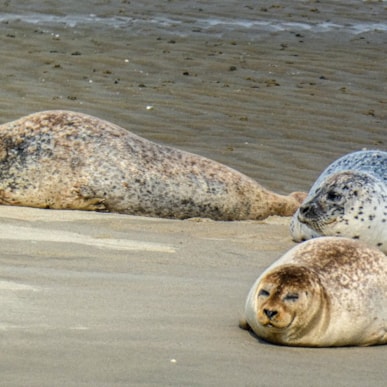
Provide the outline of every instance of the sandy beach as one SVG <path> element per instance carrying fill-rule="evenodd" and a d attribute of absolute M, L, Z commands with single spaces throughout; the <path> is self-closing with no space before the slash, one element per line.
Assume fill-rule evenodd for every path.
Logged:
<path fill-rule="evenodd" d="M 314 349 L 280 347 L 262 342 L 237 326 L 247 292 L 259 273 L 283 252 L 293 245 L 288 235 L 288 219 L 274 217 L 262 222 L 208 222 L 162 220 L 119 215 L 4 207 L 0 210 L 1 228 L 1 274 L 0 287 L 2 317 L 0 327 L 3 349 L 1 359 L 2 386 L 119 385 L 255 386 L 302 385 L 325 386 L 333 383 L 339 386 L 382 386 L 385 380 L 385 347 Z"/>
<path fill-rule="evenodd" d="M 57 5 L 50 1 L 4 2 L 0 7 L 1 88 L 0 93 L 1 124 L 39 110 L 66 109 L 88 113 L 113 122 L 143 137 L 215 159 L 252 177 L 270 189 L 283 194 L 308 189 L 323 168 L 340 155 L 363 148 L 387 150 L 386 80 L 387 6 L 385 2 L 359 1 L 246 2 L 231 0 L 210 3 L 202 1 L 131 2 L 114 0 L 81 2 L 69 1 Z M 261 271 L 294 245 L 288 232 L 289 218 L 272 217 L 260 222 L 177 221 L 111 214 L 0 207 L 0 301 L 2 313 L 0 332 L 2 345 L 0 385 L 9 386 L 158 386 L 383 386 L 387 378 L 386 347 L 319 349 L 291 348 L 267 344 L 237 327 L 248 290 Z"/>

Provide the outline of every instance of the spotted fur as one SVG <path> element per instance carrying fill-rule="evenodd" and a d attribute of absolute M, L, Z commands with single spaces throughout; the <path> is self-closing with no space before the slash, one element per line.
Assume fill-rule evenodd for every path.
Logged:
<path fill-rule="evenodd" d="M 62 209 L 96 210 L 158 217 L 173 218 L 205 217 L 220 220 L 263 219 L 270 215 L 290 216 L 296 211 L 305 195 L 298 193 L 285 196 L 275 194 L 241 173 L 209 159 L 169 147 L 156 144 L 133 134 L 109 122 L 84 114 L 66 111 L 47 111 L 33 114 L 0 126 L 0 204 Z"/>
<path fill-rule="evenodd" d="M 387 259 L 381 251 L 349 238 L 319 237 L 296 246 L 285 254 L 261 274 L 252 287 L 248 295 L 245 306 L 245 316 L 239 325 L 245 329 L 251 329 L 261 338 L 276 344 L 295 346 L 328 347 L 333 346 L 359 346 L 387 344 Z"/>
<path fill-rule="evenodd" d="M 377 247 L 387 254 L 387 152 L 376 151 L 362 151 L 349 154 L 341 158 L 329 166 L 321 175 L 312 187 L 307 197 L 292 219 L 290 228 L 292 236 L 295 241 L 306 240 L 318 236 L 343 236 L 361 240 Z"/>

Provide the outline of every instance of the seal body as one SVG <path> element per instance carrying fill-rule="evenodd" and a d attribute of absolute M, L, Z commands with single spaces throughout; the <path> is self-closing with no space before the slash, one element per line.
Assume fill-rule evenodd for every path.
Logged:
<path fill-rule="evenodd" d="M 387 343 L 387 259 L 381 251 L 349 238 L 319 237 L 296 246 L 271 265 L 256 281 L 249 292 L 245 306 L 245 320 L 241 321 L 240 327 L 252 329 L 260 337 L 272 343 L 293 346 L 326 347 L 333 346 L 367 346 Z"/>
<path fill-rule="evenodd" d="M 228 167 L 203 157 L 153 143 L 111 123 L 88 115 L 66 111 L 47 111 L 33 114 L 0 126 L 0 204 L 62 209 L 96 210 L 158 217 L 175 218 L 204 217 L 221 220 L 262 219 L 273 214 L 289 216 L 294 213 L 305 195 L 298 193 L 287 196 L 278 195 L 266 189 L 250 178 Z"/>
<path fill-rule="evenodd" d="M 293 239 L 297 242 L 319 236 L 343 236 L 362 240 L 377 247 L 387 254 L 387 152 L 373 150 L 375 151 L 359 151 L 344 156 L 333 163 L 323 172 L 314 184 L 304 202 L 294 215 L 291 222 L 290 229 Z"/>

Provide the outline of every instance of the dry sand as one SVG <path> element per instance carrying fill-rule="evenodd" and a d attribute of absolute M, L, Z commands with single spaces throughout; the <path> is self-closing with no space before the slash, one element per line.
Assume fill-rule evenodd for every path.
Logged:
<path fill-rule="evenodd" d="M 319 172 L 338 155 L 363 147 L 387 149 L 386 117 L 386 3 L 353 1 L 252 2 L 154 1 L 131 2 L 119 0 L 82 2 L 69 0 L 65 2 L 37 1 L 7 1 L 0 5 L 1 107 L 2 123 L 39 110 L 64 108 L 89 113 L 114 122 L 145 137 L 207 156 L 236 168 L 279 193 L 308 189 Z M 288 230 L 289 218 L 272 218 L 262 222 L 173 221 L 107 214 L 0 207 L 0 274 L 1 333 L 0 386 L 212 385 L 225 386 L 385 386 L 387 347 L 320 349 L 288 348 L 265 344 L 236 326 L 249 288 L 262 270 L 293 245 Z M 268 28 L 256 22 L 269 22 Z"/>

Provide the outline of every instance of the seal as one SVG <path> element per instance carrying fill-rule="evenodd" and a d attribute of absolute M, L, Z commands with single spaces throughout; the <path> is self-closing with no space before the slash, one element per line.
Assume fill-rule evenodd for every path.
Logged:
<path fill-rule="evenodd" d="M 245 319 L 240 321 L 240 328 L 252 329 L 257 336 L 269 342 L 283 345 L 317 347 L 346 346 L 367 346 L 387 343 L 387 258 L 380 250 L 349 238 L 331 237 L 320 237 L 300 244 L 291 249 L 264 271 L 251 288 L 245 306 Z"/>
<path fill-rule="evenodd" d="M 29 115 L 20 119 L 0 126 L 0 204 L 59 209 L 93 210 L 158 217 L 181 219 L 195 217 L 203 217 L 219 220 L 263 219 L 270 215 L 292 216 L 307 194 L 295 193 L 285 196 L 269 191 L 252 179 L 224 165 L 200 156 L 151 142 L 109 122 L 85 114 L 67 111 L 45 111 Z"/>
<path fill-rule="evenodd" d="M 290 229 L 293 240 L 298 242 L 319 236 L 341 236 L 360 239 L 369 244 L 377 247 L 387 254 L 387 152 L 376 150 L 354 152 L 344 156 L 332 163 L 320 176 L 312 186 L 305 201 L 296 212 L 291 220 Z"/>

